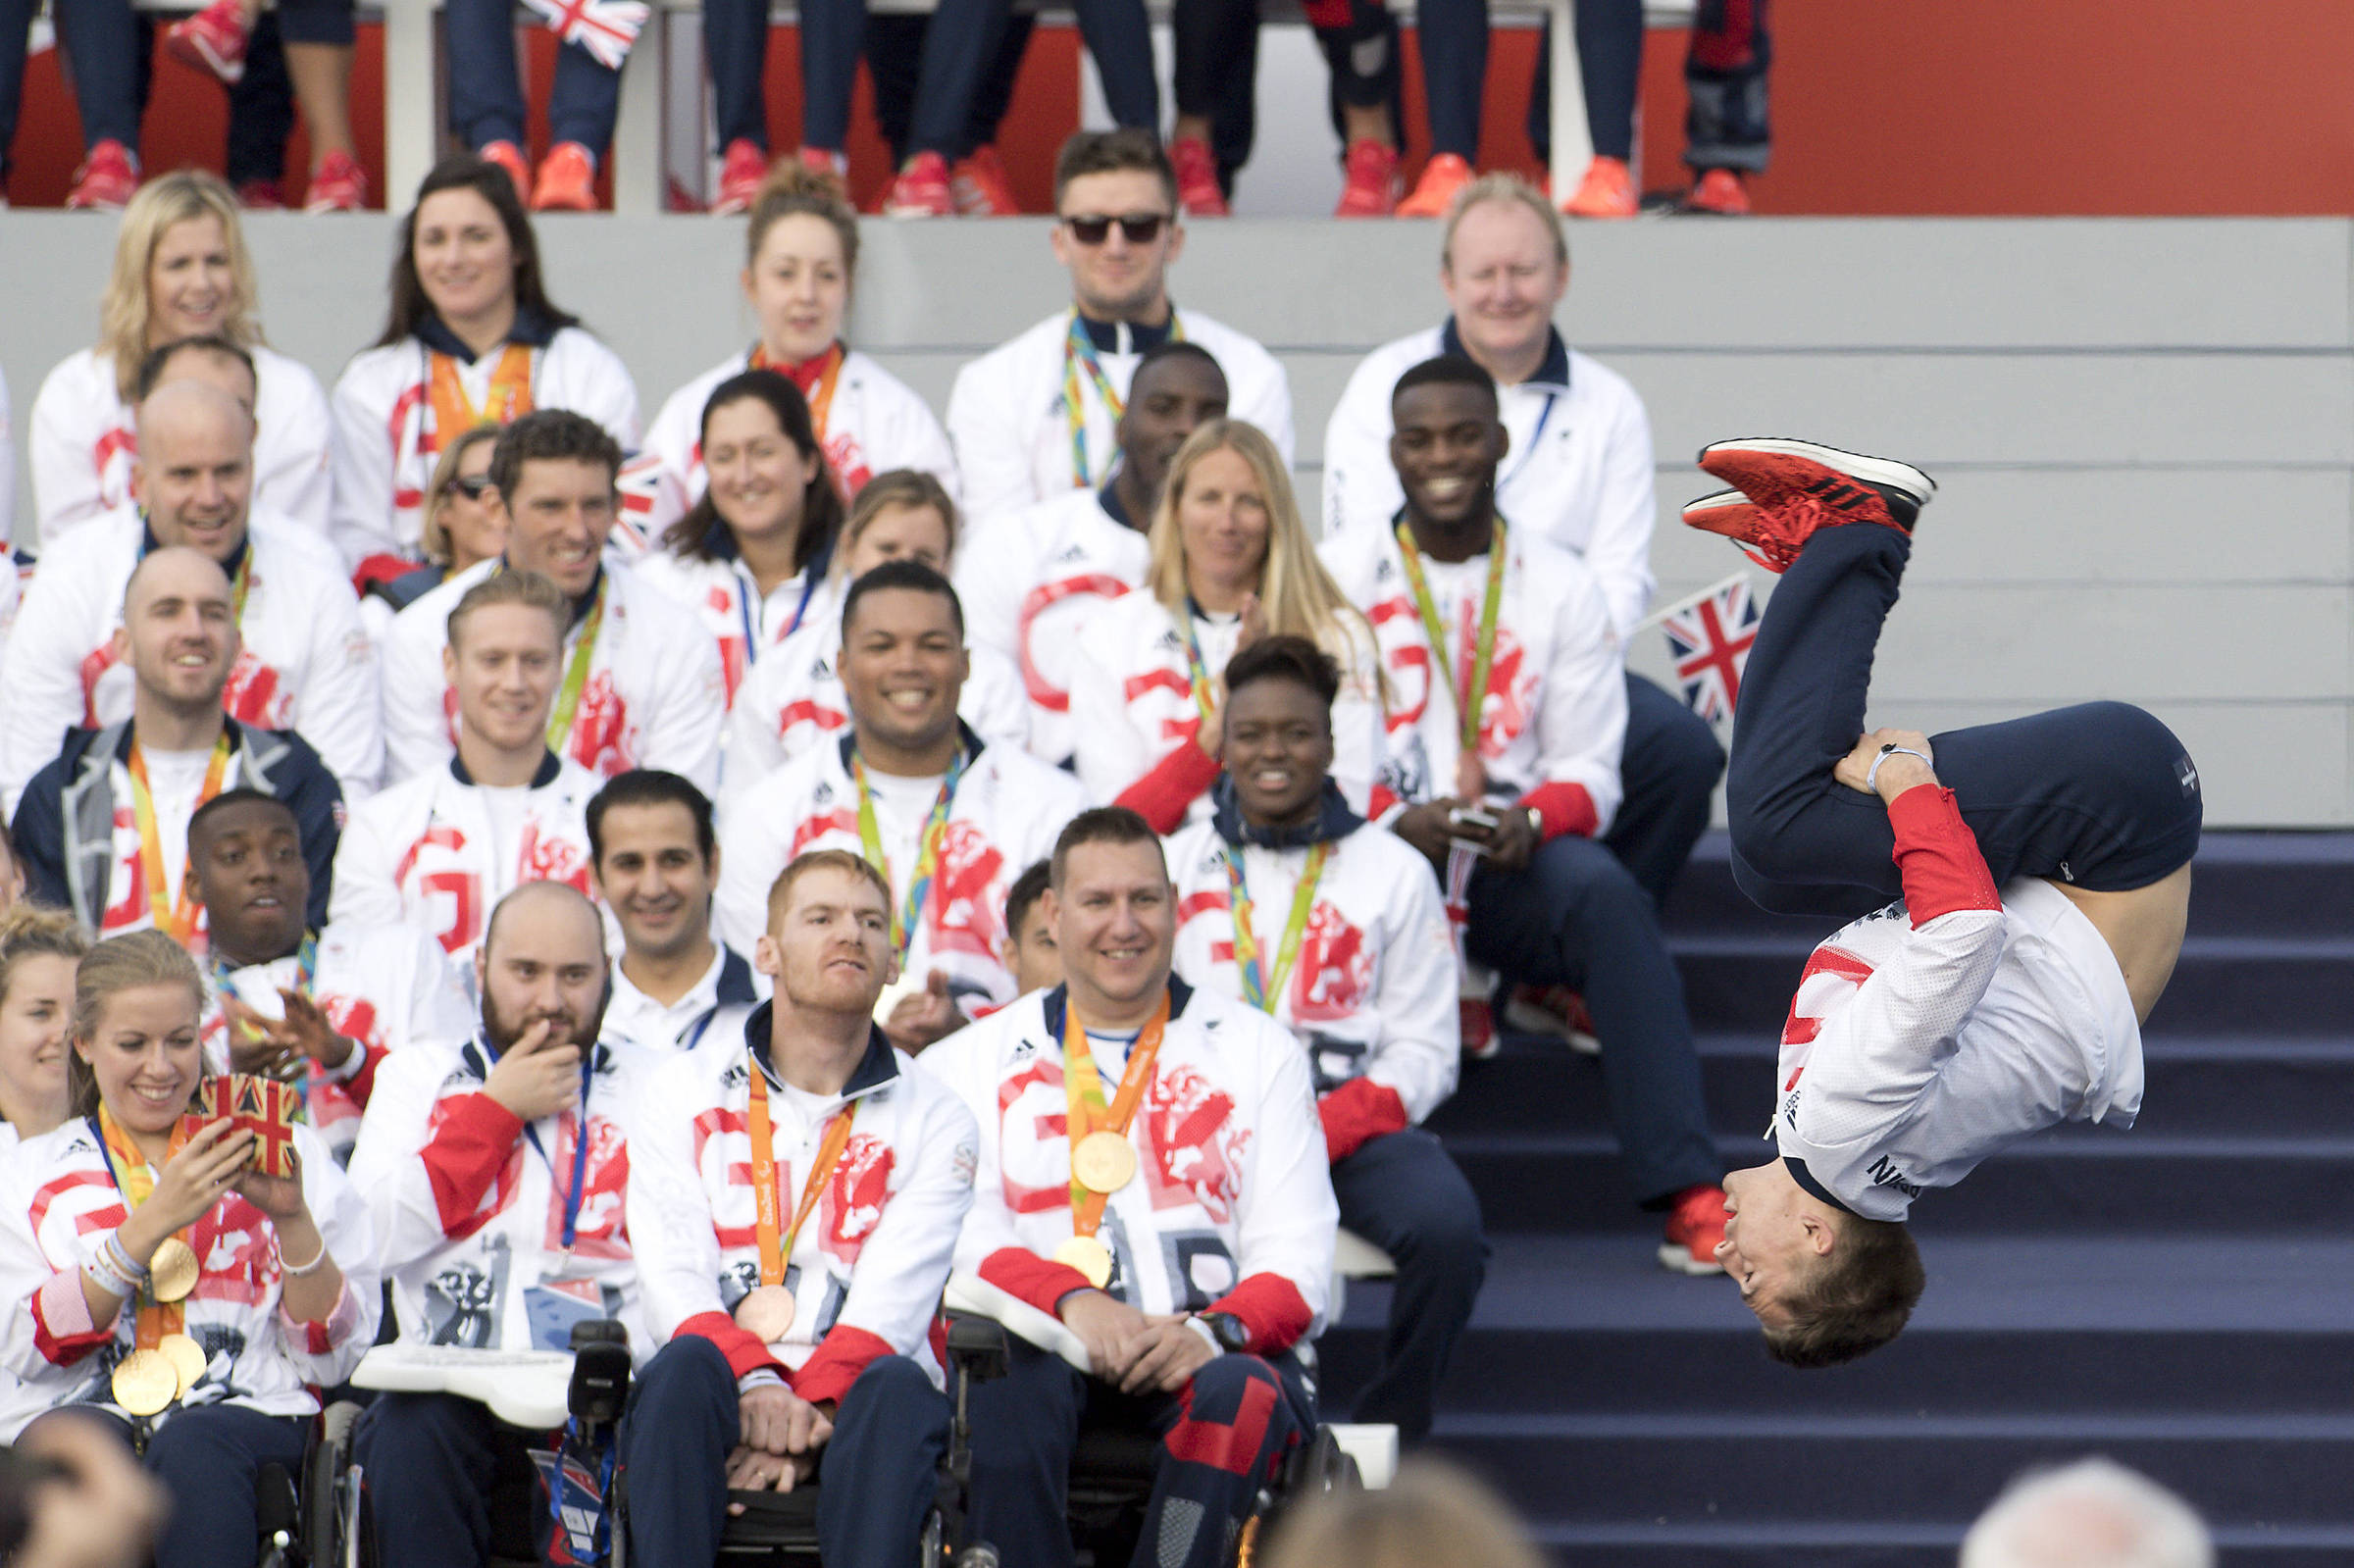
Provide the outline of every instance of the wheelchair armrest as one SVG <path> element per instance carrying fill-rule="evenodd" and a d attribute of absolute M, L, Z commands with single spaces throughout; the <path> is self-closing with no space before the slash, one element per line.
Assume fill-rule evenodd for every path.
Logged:
<path fill-rule="evenodd" d="M 989 1382 L 1007 1376 L 1011 1343 L 1004 1326 L 988 1317 L 970 1314 L 951 1315 L 947 1338 L 947 1358 L 951 1369 L 970 1382 Z"/>
<path fill-rule="evenodd" d="M 945 1306 L 950 1314 L 964 1313 L 998 1322 L 1008 1333 L 1043 1350 L 1055 1354 L 1083 1373 L 1092 1372 L 1092 1361 L 1084 1342 L 1055 1317 L 1006 1292 L 972 1274 L 960 1271 L 951 1275 L 945 1292 Z"/>

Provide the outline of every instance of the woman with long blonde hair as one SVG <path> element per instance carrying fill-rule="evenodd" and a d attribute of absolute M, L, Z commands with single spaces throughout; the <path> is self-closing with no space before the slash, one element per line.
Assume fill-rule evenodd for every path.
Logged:
<path fill-rule="evenodd" d="M 264 345 L 255 274 L 230 187 L 210 173 L 180 170 L 144 184 L 123 211 L 95 346 L 73 354 L 50 372 L 32 404 L 28 453 L 41 546 L 46 550 L 72 527 L 128 504 L 135 442 L 134 393 L 142 364 L 154 350 L 189 337 L 220 337 L 248 351 L 255 366 L 253 506 L 321 531 L 331 504 L 330 453 L 332 422 L 326 394 L 309 369 Z"/>
<path fill-rule="evenodd" d="M 1223 668 L 1236 651 L 1266 634 L 1304 636 L 1333 657 L 1342 675 L 1342 691 L 1332 710 L 1335 749 L 1332 776 L 1355 811 L 1372 814 L 1384 756 L 1383 682 L 1370 627 L 1323 569 L 1297 502 L 1286 466 L 1270 437 L 1247 422 L 1220 418 L 1197 428 L 1173 459 L 1149 533 L 1151 564 L 1141 590 L 1107 602 L 1092 622 L 1089 654 L 1072 685 L 1071 705 L 1078 774 L 1096 797 L 1135 809 L 1162 835 L 1208 814 L 1208 787 L 1221 770 Z"/>

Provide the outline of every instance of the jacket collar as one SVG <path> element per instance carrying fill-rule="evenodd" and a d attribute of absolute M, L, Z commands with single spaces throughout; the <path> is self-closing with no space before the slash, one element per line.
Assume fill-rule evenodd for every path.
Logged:
<path fill-rule="evenodd" d="M 1853 1214 L 1857 1212 L 1837 1197 L 1811 1173 L 1802 1159 L 1785 1152 L 1782 1156 L 1786 1167 L 1794 1180 L 1805 1192 L 1844 1214 Z"/>
<path fill-rule="evenodd" d="M 1143 531 L 1131 516 L 1118 492 L 1118 477 L 1121 471 L 1121 465 L 1115 462 L 1110 477 L 1098 492 L 1098 500 L 1101 509 L 1113 522 L 1133 531 Z"/>
<path fill-rule="evenodd" d="M 1249 845 L 1277 850 L 1308 847 L 1316 843 L 1340 840 L 1363 826 L 1364 820 L 1351 809 L 1335 781 L 1325 778 L 1316 817 L 1306 824 L 1287 827 L 1254 826 L 1244 821 L 1231 776 L 1222 772 L 1211 784 L 1212 827 L 1228 845 Z"/>
<path fill-rule="evenodd" d="M 1042 1002 L 1046 1027 L 1055 1045 L 1059 1048 L 1065 1026 L 1068 1004 L 1067 986 L 1058 985 L 1043 997 Z M 1195 990 L 1172 971 L 1167 983 L 1170 1000 L 1169 1017 L 1173 1021 L 1182 1016 Z"/>
<path fill-rule="evenodd" d="M 1521 384 L 1563 391 L 1570 389 L 1571 374 L 1567 348 L 1558 329 L 1549 326 L 1547 351 L 1538 369 Z M 1442 329 L 1440 351 L 1443 355 L 1464 358 L 1472 357 L 1464 346 L 1455 318 L 1451 315 Z"/>
<path fill-rule="evenodd" d="M 957 723 L 960 747 L 965 767 L 969 769 L 979 758 L 987 744 L 960 716 Z M 854 721 L 843 730 L 837 740 L 838 757 L 844 775 L 849 774 L 856 743 L 856 730 Z"/>
<path fill-rule="evenodd" d="M 1144 353 L 1170 339 L 1177 323 L 1177 310 L 1171 301 L 1168 319 L 1158 326 L 1147 326 L 1130 322 L 1100 321 L 1080 312 L 1078 318 L 1091 342 L 1100 353 Z"/>
<path fill-rule="evenodd" d="M 895 1052 L 879 1026 L 871 1024 L 866 1049 L 840 1097 L 845 1100 L 855 1098 L 891 1084 L 899 1075 Z M 758 1066 L 773 1086 L 782 1087 L 782 1081 L 774 1066 L 771 1045 L 774 1017 L 774 1001 L 761 1001 L 744 1020 L 744 1037 Z"/>
<path fill-rule="evenodd" d="M 561 760 L 551 751 L 545 751 L 529 786 L 535 789 L 544 787 L 555 782 L 561 772 Z M 473 788 L 478 784 L 466 768 L 461 757 L 453 751 L 449 764 L 449 770 L 453 778 L 460 784 Z"/>
<path fill-rule="evenodd" d="M 233 580 L 243 561 L 251 540 L 250 515 L 247 524 L 230 557 L 220 564 L 225 575 Z M 142 529 L 137 558 L 143 560 L 154 551 L 164 547 L 156 535 L 146 511 L 142 508 L 139 513 Z"/>
<path fill-rule="evenodd" d="M 759 999 L 749 963 L 740 953 L 722 943 L 721 948 L 721 968 L 716 986 L 715 1003 L 719 1006 L 755 1004 Z"/>
<path fill-rule="evenodd" d="M 430 312 L 415 326 L 414 334 L 429 350 L 450 356 L 465 364 L 472 365 L 479 356 L 435 314 Z M 519 303 L 506 342 L 534 348 L 544 348 L 550 343 L 558 329 L 553 322 L 536 308 Z"/>

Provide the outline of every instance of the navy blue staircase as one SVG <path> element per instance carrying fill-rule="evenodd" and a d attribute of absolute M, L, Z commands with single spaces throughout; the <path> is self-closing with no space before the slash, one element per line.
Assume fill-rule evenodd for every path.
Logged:
<path fill-rule="evenodd" d="M 2281 1568 L 2354 1564 L 2354 837 L 2340 835 L 2210 835 L 2195 872 L 2190 937 L 2170 990 L 2146 1033 L 2147 1093 L 2135 1131 L 2071 1127 L 2034 1138 L 1915 1208 L 1930 1286 L 1911 1328 L 1898 1343 L 1852 1367 L 1803 1374 L 1771 1363 L 1727 1282 L 1671 1277 L 1653 1262 L 1657 1223 L 1635 1212 L 1617 1170 L 1594 1064 L 1516 1038 L 1497 1061 L 1467 1069 L 1460 1092 L 1433 1121 L 1480 1191 L 1496 1253 L 1481 1304 L 1450 1376 L 1434 1443 L 1500 1484 L 1563 1568 L 1950 1564 L 1965 1526 L 2018 1470 L 2101 1451 L 2174 1486 L 2206 1513 L 2230 1563 Z M 1700 1039 L 1711 1114 L 1729 1164 L 1765 1159 L 1776 1033 L 1804 957 L 1825 926 L 1764 915 L 1732 888 L 1721 836 L 1711 836 L 1667 914 Z M 1341 1409 L 1377 1351 L 1387 1290 L 1360 1283 L 1322 1347 L 1329 1400 Z"/>

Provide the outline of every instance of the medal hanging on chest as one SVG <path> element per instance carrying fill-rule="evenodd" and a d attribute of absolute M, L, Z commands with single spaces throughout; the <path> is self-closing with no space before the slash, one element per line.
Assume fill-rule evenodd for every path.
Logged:
<path fill-rule="evenodd" d="M 1456 796 L 1465 802 L 1476 800 L 1485 792 L 1485 767 L 1480 754 L 1481 723 L 1494 657 L 1507 557 L 1507 530 L 1501 516 L 1494 522 L 1479 621 L 1465 647 L 1458 678 L 1446 630 L 1417 548 L 1405 521 L 1394 526 L 1405 571 L 1430 653 L 1433 685 L 1446 671 L 1448 690 L 1457 707 L 1458 744 Z"/>
<path fill-rule="evenodd" d="M 148 1278 L 135 1300 L 124 1303 L 134 1311 L 134 1348 L 115 1368 L 109 1384 L 116 1403 L 129 1415 L 142 1419 L 160 1414 L 190 1391 L 208 1362 L 200 1346 L 185 1334 L 184 1302 L 201 1280 L 201 1263 L 184 1233 L 166 1238 L 149 1259 Z M 103 1105 L 90 1123 L 126 1209 L 134 1210 L 153 1194 L 159 1173 Z M 193 1134 L 184 1118 L 175 1126 L 165 1163 L 179 1154 Z"/>
<path fill-rule="evenodd" d="M 1128 1130 L 1149 1085 L 1169 1017 L 1169 1001 L 1165 992 L 1154 1014 L 1132 1045 L 1118 1086 L 1107 1106 L 1086 1030 L 1065 1000 L 1064 1072 L 1071 1177 L 1069 1194 L 1073 1236 L 1055 1249 L 1054 1260 L 1076 1270 L 1099 1290 L 1109 1285 L 1113 1256 L 1098 1235 L 1108 1199 L 1135 1180 L 1139 1163 Z"/>
<path fill-rule="evenodd" d="M 755 1205 L 755 1235 L 760 1284 L 741 1301 L 734 1316 L 738 1325 L 766 1344 L 780 1343 L 791 1331 L 797 1315 L 793 1295 L 784 1281 L 798 1237 L 846 1147 L 856 1112 L 855 1102 L 845 1105 L 828 1122 L 788 1228 L 780 1227 L 781 1204 L 767 1077 L 755 1054 L 747 1052 L 749 1071 L 748 1138 Z"/>

